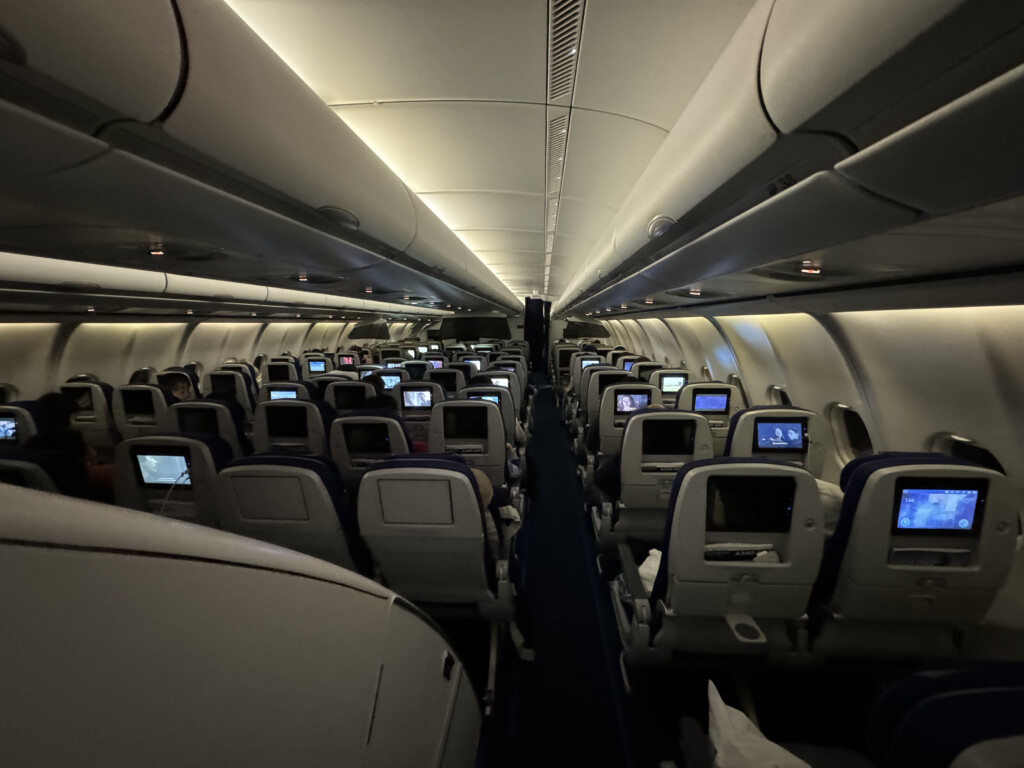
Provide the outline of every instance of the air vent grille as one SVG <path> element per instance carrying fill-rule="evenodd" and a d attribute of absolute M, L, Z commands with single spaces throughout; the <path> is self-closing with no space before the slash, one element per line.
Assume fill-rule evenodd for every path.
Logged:
<path fill-rule="evenodd" d="M 575 78 L 584 7 L 584 0 L 553 0 L 549 6 L 549 102 L 556 102 L 562 99 L 571 99 Z"/>
<path fill-rule="evenodd" d="M 551 118 L 548 123 L 547 188 L 548 194 L 557 194 L 560 190 L 567 140 L 569 117 L 567 113 Z"/>

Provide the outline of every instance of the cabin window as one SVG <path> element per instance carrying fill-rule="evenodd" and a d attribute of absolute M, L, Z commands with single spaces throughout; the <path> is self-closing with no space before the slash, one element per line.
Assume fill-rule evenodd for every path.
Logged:
<path fill-rule="evenodd" d="M 993 453 L 972 439 L 947 433 L 935 435 L 931 442 L 931 450 L 945 454 L 955 458 L 965 460 L 992 470 L 1005 474 L 1005 470 L 1002 464 Z"/>
<path fill-rule="evenodd" d="M 857 457 L 868 455 L 874 453 L 873 445 L 866 425 L 857 411 L 845 404 L 835 403 L 829 410 L 829 417 L 838 453 L 842 461 L 846 463 Z"/>
<path fill-rule="evenodd" d="M 769 386 L 767 394 L 770 404 L 784 406 L 792 406 L 792 402 L 790 397 L 784 387 L 777 385 Z"/>

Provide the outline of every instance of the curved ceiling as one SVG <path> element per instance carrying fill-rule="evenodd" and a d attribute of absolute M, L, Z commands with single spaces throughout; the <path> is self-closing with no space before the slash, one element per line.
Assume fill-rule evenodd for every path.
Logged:
<path fill-rule="evenodd" d="M 228 4 L 403 180 L 517 296 L 559 297 L 575 274 L 753 4 L 753 0 L 647 0 L 642 4 L 605 0 L 523 0 L 513 3 L 443 0 L 427 3 L 399 0 L 228 0 Z"/>

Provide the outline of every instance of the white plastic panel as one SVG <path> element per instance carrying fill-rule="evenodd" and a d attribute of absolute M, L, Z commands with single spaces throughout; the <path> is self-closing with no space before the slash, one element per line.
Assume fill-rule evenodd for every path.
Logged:
<path fill-rule="evenodd" d="M 182 69 L 181 41 L 172 2 L 165 0 L 141 3 L 136 0 L 105 0 L 101 3 L 84 3 L 73 0 L 1 0 L 0 11 L 5 29 L 24 49 L 29 67 L 116 110 L 133 119 L 147 122 L 155 120 L 173 99 Z"/>
<path fill-rule="evenodd" d="M 127 291 L 146 293 L 164 293 L 168 280 L 163 272 L 140 270 L 9 253 L 0 253 L 0 280 L 18 283 L 29 283 L 55 285 L 76 283 L 93 285 L 104 290 Z"/>
<path fill-rule="evenodd" d="M 686 213 L 773 144 L 777 135 L 762 111 L 757 76 L 761 42 L 772 6 L 771 0 L 760 0 L 751 10 L 623 203 L 609 230 L 600 239 L 585 267 L 551 310 L 556 314 L 598 278 L 598 271 L 611 271 L 648 241 L 647 226 L 655 216 L 664 215 L 675 219 Z"/>
<path fill-rule="evenodd" d="M 167 274 L 166 294 L 205 297 L 227 297 L 235 300 L 248 301 L 268 301 L 267 287 L 263 286 L 179 275 Z"/>
<path fill-rule="evenodd" d="M 713 380 L 725 382 L 729 374 L 739 373 L 738 364 L 731 350 L 719 332 L 708 319 L 700 317 L 689 318 L 667 318 L 665 322 L 673 334 L 681 349 L 688 368 L 694 376 L 693 384 L 701 381 L 700 374 L 702 366 L 708 366 Z"/>
<path fill-rule="evenodd" d="M 60 330 L 60 325 L 56 323 L 0 323 L 0 359 L 7 361 L 0 370 L 0 383 L 13 384 L 18 390 L 18 399 L 34 399 L 51 390 L 51 378 L 54 362 L 51 355 L 54 343 Z"/>
<path fill-rule="evenodd" d="M 933 215 L 942 214 L 1024 194 L 1024 181 L 1020 172 L 1024 159 L 1024 151 L 1017 128 L 1024 119 L 1024 69 L 1022 65 L 838 164 L 837 171 L 873 192 Z"/>
<path fill-rule="evenodd" d="M 477 193 L 446 192 L 420 195 L 420 199 L 454 230 L 479 228 L 488 229 L 509 229 L 537 231 L 538 222 L 543 222 L 545 200 L 543 194 Z"/>
<path fill-rule="evenodd" d="M 617 0 L 587 0 L 583 38 L 573 96 L 573 107 L 626 116 L 669 130 L 714 64 L 753 4 L 753 0 L 729 0 L 714 2 L 679 2 L 675 0 L 646 0 L 640 9 L 634 4 Z M 575 112 L 572 120 L 577 120 L 581 112 Z"/>
<path fill-rule="evenodd" d="M 803 0 L 776 0 L 765 36 L 761 67 L 761 84 L 765 106 L 773 122 L 784 133 L 790 133 L 901 49 L 921 33 L 962 4 L 965 0 L 902 0 L 898 3 L 881 0 L 857 0 L 853 2 L 826 2 L 808 3 Z"/>
<path fill-rule="evenodd" d="M 204 370 L 208 372 L 216 369 L 227 357 L 235 357 L 241 360 L 251 361 L 255 356 L 252 351 L 260 329 L 258 323 L 227 323 L 205 322 L 197 325 L 189 336 L 182 354 L 182 363 L 197 361 L 202 363 Z"/>
<path fill-rule="evenodd" d="M 54 389 L 73 375 L 85 373 L 95 374 L 100 380 L 116 387 L 127 383 L 132 372 L 137 368 L 149 366 L 159 369 L 180 364 L 178 351 L 187 328 L 185 323 L 82 323 L 73 329 L 56 364 L 56 371 L 50 386 Z"/>
<path fill-rule="evenodd" d="M 196 0 L 178 0 L 189 45 L 189 79 L 181 100 L 164 126 L 171 136 L 231 167 L 313 207 L 334 206 L 350 211 L 359 219 L 361 231 L 398 249 L 404 248 L 413 238 L 416 224 L 406 188 L 397 177 L 225 4 Z"/>

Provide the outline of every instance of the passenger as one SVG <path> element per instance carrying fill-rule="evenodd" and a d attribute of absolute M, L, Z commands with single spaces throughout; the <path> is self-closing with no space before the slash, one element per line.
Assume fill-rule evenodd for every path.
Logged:
<path fill-rule="evenodd" d="M 50 430 L 33 435 L 25 444 L 26 449 L 57 452 L 63 453 L 69 457 L 76 468 L 80 467 L 85 479 L 84 496 L 92 500 L 110 504 L 114 504 L 114 464 L 100 464 L 96 451 L 88 445 L 78 431 L 68 428 L 56 430 Z"/>
<path fill-rule="evenodd" d="M 170 388 L 171 394 L 179 401 L 185 401 L 190 399 L 192 388 L 188 378 L 184 376 L 179 376 L 174 378 L 174 383 Z"/>
<path fill-rule="evenodd" d="M 476 480 L 481 505 L 484 510 L 483 518 L 485 527 L 485 532 L 488 549 L 495 560 L 500 559 L 501 545 L 501 539 L 491 506 L 494 495 L 494 489 L 486 474 L 477 468 L 470 468 Z"/>

